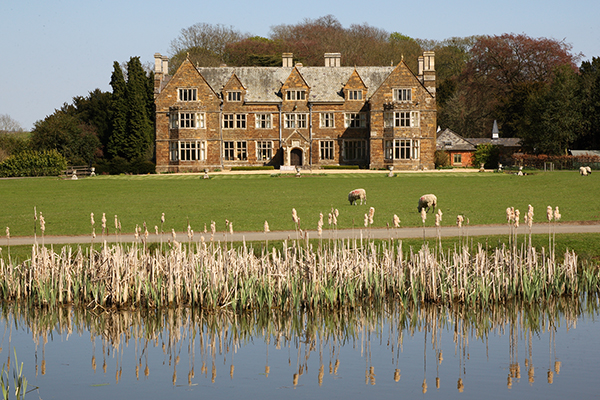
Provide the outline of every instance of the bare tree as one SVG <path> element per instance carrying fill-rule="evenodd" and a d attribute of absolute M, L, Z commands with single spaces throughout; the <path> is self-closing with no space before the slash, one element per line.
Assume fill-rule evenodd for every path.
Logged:
<path fill-rule="evenodd" d="M 0 133 L 11 133 L 22 132 L 23 130 L 20 124 L 15 120 L 7 114 L 0 114 Z"/>

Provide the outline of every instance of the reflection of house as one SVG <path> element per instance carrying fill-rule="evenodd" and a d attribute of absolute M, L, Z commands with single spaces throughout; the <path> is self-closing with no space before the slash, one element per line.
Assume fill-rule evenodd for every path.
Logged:
<path fill-rule="evenodd" d="M 500 138 L 496 120 L 494 124 L 491 138 L 464 138 L 449 129 L 438 132 L 436 143 L 436 150 L 442 150 L 446 152 L 449 157 L 448 161 L 451 166 L 472 166 L 471 158 L 479 145 L 489 144 L 497 146 L 499 150 L 499 160 L 501 164 L 508 165 L 512 163 L 511 156 L 520 150 L 520 138 Z"/>
<path fill-rule="evenodd" d="M 396 67 L 341 67 L 339 53 L 325 53 L 325 67 L 304 67 L 300 64 L 293 65 L 292 54 L 284 53 L 282 67 L 196 67 L 186 59 L 173 76 L 168 76 L 168 59 L 155 54 L 156 156 L 158 172 L 200 171 L 206 168 L 229 168 L 233 166 L 285 165 L 291 166 L 357 165 L 373 168 L 393 166 L 398 170 L 434 168 L 436 114 L 434 52 L 426 52 L 419 59 L 418 76 L 411 72 L 402 60 Z"/>

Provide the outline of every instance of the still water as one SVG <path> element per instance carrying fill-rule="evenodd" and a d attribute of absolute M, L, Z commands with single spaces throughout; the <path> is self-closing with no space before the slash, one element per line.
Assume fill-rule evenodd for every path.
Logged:
<path fill-rule="evenodd" d="M 0 361 L 6 365 L 10 358 L 10 381 L 15 364 L 15 352 L 29 386 L 26 398 L 57 399 L 109 399 L 132 398 L 161 399 L 235 398 L 288 399 L 321 398 L 334 399 L 375 398 L 529 398 L 552 399 L 600 397 L 600 304 L 598 298 L 559 300 L 545 306 L 516 304 L 495 308 L 423 306 L 417 309 L 407 309 L 393 304 L 379 309 L 352 309 L 325 313 L 295 312 L 261 312 L 239 315 L 233 313 L 205 314 L 189 309 L 157 311 L 122 311 L 76 308 L 63 308 L 54 312 L 12 304 L 1 304 L 1 341 Z"/>

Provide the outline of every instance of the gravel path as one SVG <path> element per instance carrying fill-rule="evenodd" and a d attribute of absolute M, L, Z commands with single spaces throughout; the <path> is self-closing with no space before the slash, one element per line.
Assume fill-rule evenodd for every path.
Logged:
<path fill-rule="evenodd" d="M 433 227 L 425 227 L 425 233 L 422 227 L 390 229 L 383 228 L 361 229 L 346 229 L 335 231 L 323 230 L 322 239 L 346 238 L 395 239 L 430 237 L 437 237 L 437 229 Z M 259 232 L 236 232 L 232 235 L 228 233 L 220 232 L 215 233 L 213 240 L 218 241 L 255 241 L 297 239 L 301 235 L 295 231 L 274 231 L 269 233 Z M 441 237 L 475 236 L 508 235 L 509 229 L 507 225 L 487 225 L 465 226 L 459 230 L 457 226 L 441 226 L 440 231 Z M 600 233 L 600 223 L 595 222 L 591 223 L 561 223 L 553 225 L 553 229 L 557 234 L 566 233 Z M 90 235 L 84 236 L 47 236 L 43 238 L 43 243 L 47 245 L 54 244 L 87 244 L 93 242 Z M 93 240 L 97 243 L 105 239 L 109 242 L 122 242 L 129 243 L 135 241 L 134 234 L 122 234 L 118 238 L 114 235 L 108 235 L 103 239 L 100 234 Z M 36 242 L 34 237 L 11 237 L 10 245 L 30 245 Z M 549 230 L 548 223 L 533 224 L 532 234 L 547 234 Z M 195 241 L 201 240 L 202 235 L 206 241 L 211 241 L 211 233 L 197 233 L 193 234 Z M 188 241 L 187 232 L 176 232 L 176 239 L 182 242 Z M 518 235 L 529 234 L 528 226 L 521 225 L 517 231 Z M 148 236 L 148 242 L 160 242 L 161 237 L 153 233 Z M 317 231 L 311 229 L 308 233 L 309 238 L 314 239 L 318 238 Z M 173 237 L 170 233 L 164 233 L 162 238 L 165 242 Z M 7 238 L 1 238 L 0 246 L 9 245 Z M 37 242 L 42 244 L 42 238 L 38 235 Z"/>

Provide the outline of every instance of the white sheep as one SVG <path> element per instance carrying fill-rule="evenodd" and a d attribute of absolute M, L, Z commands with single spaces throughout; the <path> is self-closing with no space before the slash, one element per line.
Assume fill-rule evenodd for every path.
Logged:
<path fill-rule="evenodd" d="M 350 191 L 348 195 L 348 199 L 351 205 L 356 204 L 357 204 L 358 200 L 360 200 L 360 204 L 363 205 L 363 199 L 365 204 L 366 204 L 367 196 L 366 198 L 366 193 L 365 189 L 360 188 L 362 189 L 357 189 Z"/>
<path fill-rule="evenodd" d="M 586 167 L 582 166 L 579 169 L 580 175 L 585 176 L 589 175 L 588 174 L 588 169 L 586 169 L 590 167 Z"/>
<path fill-rule="evenodd" d="M 437 197 L 433 194 L 427 194 L 425 195 L 424 195 L 419 198 L 418 206 L 418 210 L 420 213 L 422 209 L 426 209 L 427 213 L 431 207 L 432 207 L 434 212 L 437 205 Z"/>
<path fill-rule="evenodd" d="M 590 166 L 587 166 L 585 167 L 588 174 L 589 176 L 592 172 L 592 171 Z"/>

